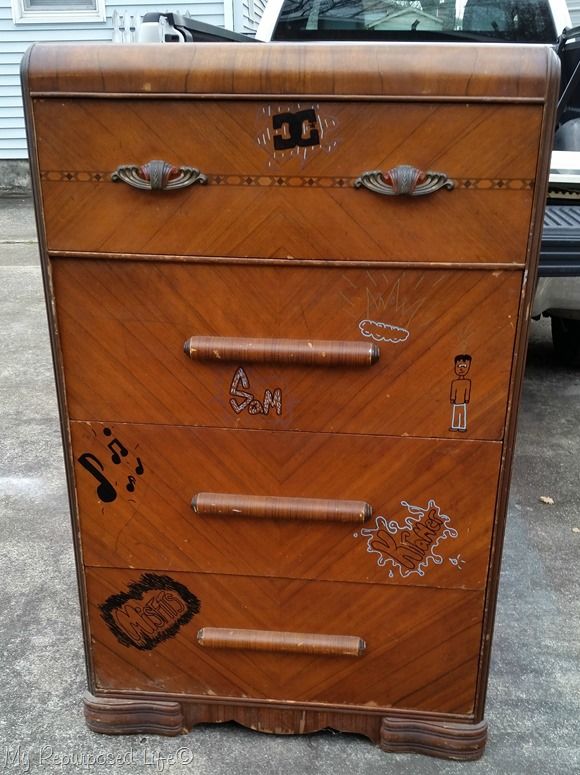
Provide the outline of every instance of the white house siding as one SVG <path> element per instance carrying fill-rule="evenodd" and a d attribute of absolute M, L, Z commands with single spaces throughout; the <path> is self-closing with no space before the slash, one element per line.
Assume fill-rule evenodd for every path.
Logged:
<path fill-rule="evenodd" d="M 573 26 L 580 26 L 580 0 L 568 0 L 568 6 Z"/>
<path fill-rule="evenodd" d="M 209 24 L 224 26 L 224 21 L 229 21 L 227 10 L 224 18 L 224 0 L 182 3 L 171 1 L 169 9 L 166 4 L 167 0 L 151 0 L 134 4 L 127 2 L 122 5 L 107 4 L 107 21 L 99 23 L 49 24 L 13 24 L 10 0 L 0 0 L 0 178 L 3 173 L 3 162 L 27 159 L 27 151 L 20 81 L 20 64 L 23 53 L 34 42 L 89 42 L 112 41 L 112 15 L 116 9 L 120 14 L 127 11 L 132 15 L 140 15 L 153 10 L 168 10 L 185 13 L 188 9 L 192 17 Z M 232 17 L 231 0 L 225 0 L 230 6 L 229 19 Z M 0 190 L 5 188 L 0 180 Z"/>
<path fill-rule="evenodd" d="M 261 20 L 266 3 L 266 0 L 242 0 L 242 17 L 241 22 L 239 25 L 239 31 L 248 34 L 253 34 L 257 29 L 260 20 Z"/>

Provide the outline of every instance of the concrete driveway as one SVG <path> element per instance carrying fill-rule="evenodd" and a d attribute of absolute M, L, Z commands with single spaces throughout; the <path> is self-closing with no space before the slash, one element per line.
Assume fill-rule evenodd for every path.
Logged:
<path fill-rule="evenodd" d="M 31 202 L 0 199 L 0 464 L 1 566 L 4 591 L 0 601 L 0 772 L 83 772 L 128 774 L 163 772 L 240 775 L 378 773 L 413 775 L 466 772 L 499 775 L 576 775 L 580 767 L 580 373 L 564 370 L 553 361 L 548 323 L 533 324 L 511 496 L 487 707 L 490 737 L 484 758 L 476 763 L 457 764 L 418 756 L 384 754 L 363 738 L 326 732 L 304 737 L 265 736 L 233 725 L 199 727 L 183 738 L 99 736 L 85 729 L 81 702 L 85 681 L 71 536 L 51 361 Z M 540 503 L 540 496 L 551 496 L 554 505 Z"/>

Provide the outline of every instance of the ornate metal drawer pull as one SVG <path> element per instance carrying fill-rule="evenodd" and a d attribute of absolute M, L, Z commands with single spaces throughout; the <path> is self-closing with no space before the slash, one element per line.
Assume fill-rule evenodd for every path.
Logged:
<path fill-rule="evenodd" d="M 176 167 L 162 160 L 153 160 L 140 166 L 134 165 L 123 165 L 118 167 L 116 171 L 112 173 L 112 182 L 123 182 L 135 188 L 143 190 L 171 190 L 182 189 L 197 183 L 203 184 L 207 183 L 207 177 L 196 168 L 184 166 Z"/>
<path fill-rule="evenodd" d="M 383 172 L 379 170 L 365 172 L 353 182 L 356 188 L 364 187 L 375 193 L 390 196 L 406 195 L 411 196 L 420 196 L 430 194 L 442 188 L 450 190 L 454 188 L 454 183 L 446 174 L 432 171 L 423 171 L 409 165 L 400 165 Z"/>

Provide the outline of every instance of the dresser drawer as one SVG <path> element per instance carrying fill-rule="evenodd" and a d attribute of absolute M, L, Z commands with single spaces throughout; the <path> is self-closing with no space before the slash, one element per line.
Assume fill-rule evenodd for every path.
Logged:
<path fill-rule="evenodd" d="M 483 593 L 451 590 L 377 588 L 366 585 L 262 579 L 178 573 L 161 574 L 136 570 L 87 569 L 92 667 L 97 688 L 113 691 L 125 690 L 199 696 L 265 699 L 443 711 L 468 714 L 473 708 L 481 630 Z M 212 647 L 211 628 L 255 631 L 247 639 L 241 633 L 230 633 L 230 647 Z M 245 640 L 257 641 L 255 630 L 262 634 L 262 648 L 246 648 Z M 347 647 L 352 643 L 360 646 L 359 650 Z"/>
<path fill-rule="evenodd" d="M 324 431 L 459 438 L 498 439 L 502 437 L 522 276 L 516 271 L 390 270 L 347 268 L 241 266 L 59 259 L 52 261 L 60 337 L 64 358 L 68 407 L 72 418 L 255 429 Z M 307 344 L 331 339 L 368 352 L 374 345 L 380 357 L 373 365 L 369 359 L 344 366 L 294 362 L 256 362 L 242 349 L 231 357 L 219 345 L 208 353 L 209 360 L 191 360 L 183 351 L 185 341 L 194 336 L 296 340 Z"/>
<path fill-rule="evenodd" d="M 456 262 L 524 263 L 537 161 L 536 134 L 542 118 L 541 105 L 337 102 L 290 102 L 92 99 L 36 99 L 34 109 L 48 249 L 57 251 L 218 256 Z M 353 185 L 364 172 L 391 170 L 402 166 L 445 174 L 455 187 L 420 196 L 385 196 Z M 145 179 L 145 186 L 157 177 L 153 169 L 138 170 L 153 159 L 200 170 L 208 180 L 180 190 L 140 190 L 111 178 L 119 166 L 136 168 L 120 175 Z M 403 186 L 399 173 L 393 173 L 392 185 Z"/>
<path fill-rule="evenodd" d="M 490 442 L 460 442 L 339 435 L 216 430 L 74 422 L 71 427 L 84 562 L 89 565 L 199 571 L 216 573 L 360 581 L 385 584 L 480 588 L 485 584 L 493 520 L 501 444 Z"/>

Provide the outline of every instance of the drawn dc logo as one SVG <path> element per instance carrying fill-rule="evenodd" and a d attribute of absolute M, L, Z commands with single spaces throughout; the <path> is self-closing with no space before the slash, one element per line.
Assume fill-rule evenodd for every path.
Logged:
<path fill-rule="evenodd" d="M 321 152 L 330 153 L 337 145 L 336 133 L 337 123 L 336 119 L 327 113 L 326 109 L 318 104 L 307 106 L 299 103 L 272 104 L 261 107 L 258 114 L 258 131 L 257 138 L 258 144 L 270 157 L 268 165 L 282 164 L 293 158 L 300 159 L 303 164 L 315 154 Z"/>

